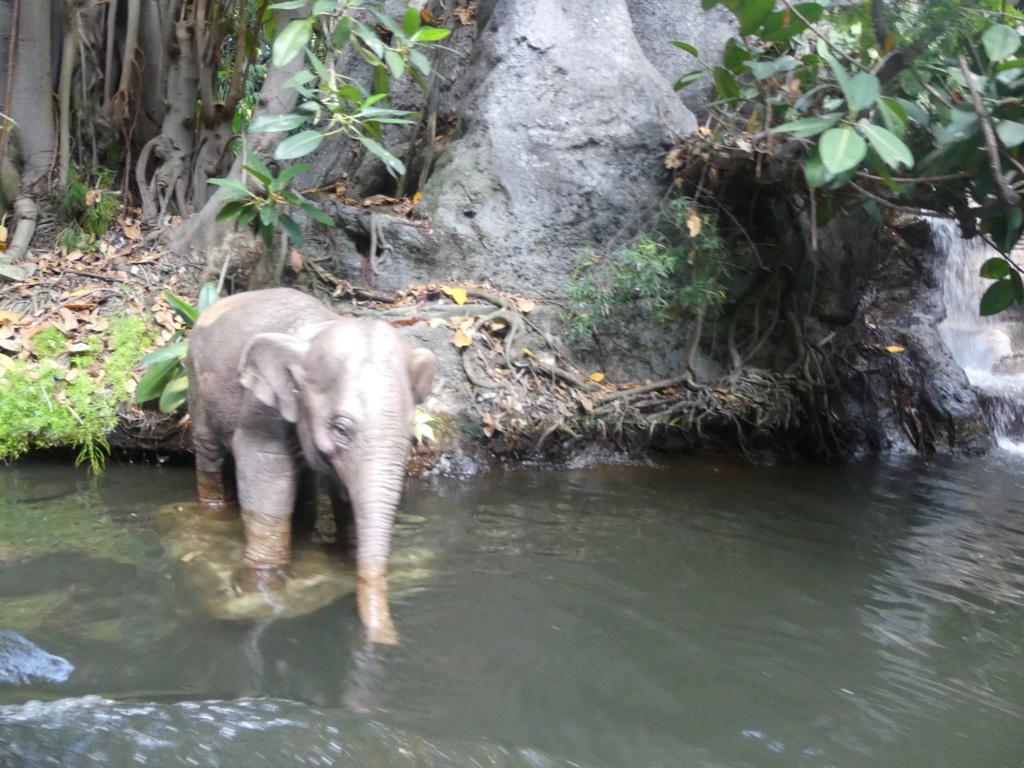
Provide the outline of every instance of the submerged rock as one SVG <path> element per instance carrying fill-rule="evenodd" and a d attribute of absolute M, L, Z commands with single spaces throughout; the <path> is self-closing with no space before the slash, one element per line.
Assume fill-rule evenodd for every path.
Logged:
<path fill-rule="evenodd" d="M 14 632 L 0 631 L 0 682 L 20 685 L 30 683 L 32 677 L 51 682 L 64 682 L 69 678 L 75 667 L 64 658 L 48 653 L 21 635 Z"/>
<path fill-rule="evenodd" d="M 241 520 L 211 520 L 200 515 L 198 503 L 169 505 L 159 509 L 156 516 L 162 530 L 162 542 L 167 555 L 180 562 L 183 584 L 207 614 L 218 619 L 247 620 L 271 617 L 291 618 L 311 613 L 357 591 L 354 565 L 345 561 L 341 556 L 311 542 L 295 542 L 289 580 L 284 587 L 271 593 L 259 592 L 240 592 L 233 586 L 233 575 L 243 562 L 244 532 Z M 393 595 L 398 595 L 404 587 L 428 574 L 427 566 L 434 554 L 423 548 L 403 546 L 397 541 L 389 563 L 389 580 Z"/>

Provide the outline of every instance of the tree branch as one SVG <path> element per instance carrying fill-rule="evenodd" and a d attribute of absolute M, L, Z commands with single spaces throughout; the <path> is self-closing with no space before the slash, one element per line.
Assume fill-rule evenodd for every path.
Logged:
<path fill-rule="evenodd" d="M 971 96 L 972 104 L 980 123 L 987 153 L 989 157 L 990 169 L 994 179 L 997 197 L 1005 211 L 1020 205 L 1019 197 L 1007 181 L 1002 172 L 999 156 L 998 144 L 990 116 L 985 109 L 964 55 L 958 55 L 959 68 L 965 80 Z"/>

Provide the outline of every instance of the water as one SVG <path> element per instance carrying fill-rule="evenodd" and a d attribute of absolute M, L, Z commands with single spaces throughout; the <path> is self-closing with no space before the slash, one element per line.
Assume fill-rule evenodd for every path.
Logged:
<path fill-rule="evenodd" d="M 297 618 L 230 621 L 208 618 L 181 585 L 181 565 L 165 555 L 153 508 L 191 495 L 191 472 L 173 468 L 113 467 L 98 484 L 65 467 L 27 464 L 0 468 L 0 630 L 14 631 L 76 666 L 67 682 L 0 686 L 0 766 L 155 766 L 428 765 L 917 768 L 1024 765 L 1024 461 L 1002 452 L 983 459 L 901 459 L 842 467 L 742 467 L 723 462 L 689 460 L 658 466 L 516 471 L 412 481 L 404 500 L 400 541 L 433 552 L 428 568 L 396 596 L 393 609 L 403 645 L 374 654 L 362 647 L 351 597 Z"/>
<path fill-rule="evenodd" d="M 955 360 L 965 371 L 971 384 L 985 396 L 987 412 L 1000 446 L 1006 450 L 1024 452 L 1024 416 L 1020 404 L 1024 398 L 1024 327 L 1019 308 L 1011 308 L 995 316 L 982 317 L 979 313 L 981 297 L 994 281 L 979 277 L 980 268 L 987 260 L 1001 255 L 979 238 L 968 241 L 961 238 L 957 225 L 950 220 L 934 219 L 930 222 L 938 250 L 946 255 L 946 268 L 942 278 L 943 303 L 946 309 L 946 318 L 939 326 L 940 333 Z"/>

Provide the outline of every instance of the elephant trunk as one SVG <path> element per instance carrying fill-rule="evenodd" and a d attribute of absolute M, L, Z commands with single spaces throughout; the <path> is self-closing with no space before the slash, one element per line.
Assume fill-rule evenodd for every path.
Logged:
<path fill-rule="evenodd" d="M 391 619 L 388 600 L 387 567 L 396 512 L 405 479 L 408 443 L 403 442 L 401 448 L 381 446 L 364 457 L 353 481 L 346 483 L 352 505 L 357 530 L 357 602 L 360 619 L 366 629 L 369 641 L 375 643 L 398 644 L 398 637 Z"/>

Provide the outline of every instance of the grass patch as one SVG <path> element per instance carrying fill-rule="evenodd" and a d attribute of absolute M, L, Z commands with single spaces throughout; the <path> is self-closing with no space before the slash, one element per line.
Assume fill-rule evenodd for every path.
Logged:
<path fill-rule="evenodd" d="M 72 446 L 79 448 L 78 462 L 88 461 L 95 472 L 100 470 L 109 451 L 107 436 L 118 423 L 118 405 L 131 399 L 128 390 L 134 365 L 152 344 L 157 332 L 140 316 L 112 317 L 106 332 L 86 336 L 82 341 L 71 343 L 60 330 L 52 326 L 32 336 L 29 358 L 13 361 L 0 370 L 0 459 L 14 459 L 33 448 Z"/>

